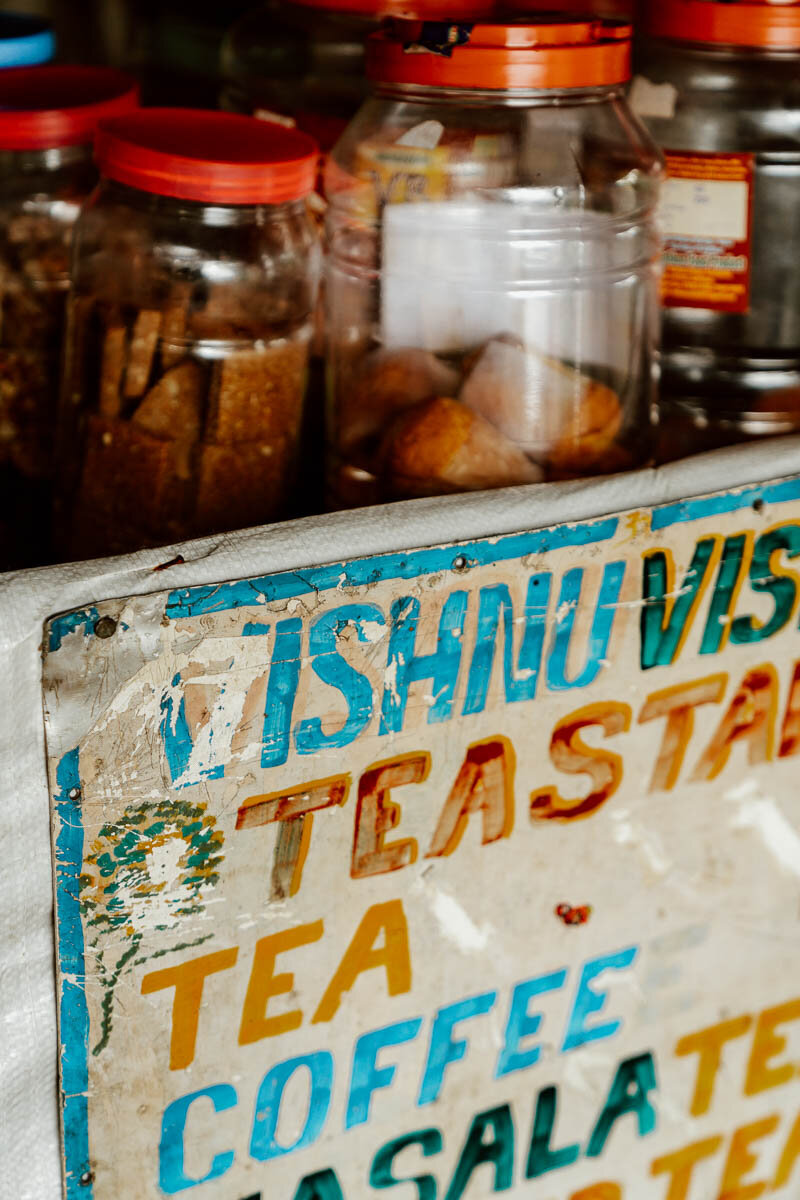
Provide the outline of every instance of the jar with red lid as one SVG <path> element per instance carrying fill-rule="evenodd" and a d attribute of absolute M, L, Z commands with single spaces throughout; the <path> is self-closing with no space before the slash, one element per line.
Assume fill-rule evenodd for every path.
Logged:
<path fill-rule="evenodd" d="M 373 92 L 333 152 L 327 168 L 328 236 L 329 502 L 340 506 L 617 471 L 650 461 L 652 453 L 658 301 L 655 215 L 661 172 L 661 155 L 629 110 L 623 92 L 629 73 L 631 27 L 609 22 L 538 16 L 507 23 L 432 25 L 399 22 L 371 39 L 368 66 Z"/>
<path fill-rule="evenodd" d="M 319 267 L 320 246 L 306 206 L 317 173 L 317 145 L 302 133 L 239 115 L 175 109 L 152 109 L 101 123 L 95 145 L 101 181 L 77 224 L 62 395 L 64 465 L 58 517 L 70 557 L 95 557 L 268 522 L 292 513 L 299 468 L 299 439 Z"/>
<path fill-rule="evenodd" d="M 91 153 L 95 128 L 102 116 L 129 111 L 138 105 L 138 89 L 132 77 L 102 67 L 40 66 L 0 71 L 0 570 L 42 564 L 58 553 L 50 544 L 54 453 L 61 346 L 73 227 L 81 205 L 98 181 Z"/>
<path fill-rule="evenodd" d="M 664 149 L 668 171 L 661 214 L 665 239 L 663 283 L 663 457 L 671 457 L 730 442 L 800 430 L 800 287 L 797 268 L 800 242 L 800 3 L 718 3 L 713 0 L 660 0 L 647 6 L 631 103 Z"/>

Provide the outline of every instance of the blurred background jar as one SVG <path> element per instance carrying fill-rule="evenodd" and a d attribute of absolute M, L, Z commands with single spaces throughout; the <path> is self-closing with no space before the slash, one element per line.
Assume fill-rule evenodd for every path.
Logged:
<path fill-rule="evenodd" d="M 288 118 L 317 139 L 323 151 L 331 148 L 366 95 L 364 64 L 365 45 L 368 35 L 379 27 L 382 4 L 365 0 L 340 0 L 332 5 L 319 0 L 314 5 L 297 0 L 273 0 L 246 13 L 232 27 L 222 43 L 222 108 L 269 119 Z"/>
<path fill-rule="evenodd" d="M 222 108 L 268 118 L 288 118 L 316 138 L 324 152 L 331 149 L 366 96 L 368 89 L 365 71 L 366 42 L 384 18 L 423 15 L 429 17 L 469 19 L 492 12 L 496 0 L 355 0 L 270 0 L 242 16 L 232 27 L 222 45 Z"/>
<path fill-rule="evenodd" d="M 47 19 L 33 15 L 5 12 L 0 14 L 0 68 L 11 68 L 46 64 L 54 57 L 56 43 L 51 23 Z"/>
<path fill-rule="evenodd" d="M 661 214 L 665 241 L 663 301 L 662 458 L 667 459 L 734 441 L 800 430 L 800 111 L 800 4 L 717 3 L 712 0 L 648 0 L 631 103 L 665 151 L 667 171 Z"/>
<path fill-rule="evenodd" d="M 0 570 L 42 564 L 58 554 L 51 544 L 51 510 L 60 359 L 72 232 L 81 204 L 98 181 L 92 158 L 93 135 L 99 118 L 135 108 L 138 102 L 137 86 L 131 77 L 103 67 L 43 66 L 0 71 Z"/>
<path fill-rule="evenodd" d="M 630 27 L 615 22 L 534 16 L 511 23 L 452 25 L 401 22 L 371 38 L 367 64 L 374 91 L 332 153 L 326 172 L 329 256 L 327 270 L 329 502 L 341 506 L 618 471 L 650 461 L 653 451 L 658 317 L 657 240 L 654 217 L 662 168 L 659 151 L 626 106 L 623 89 L 630 72 Z"/>
<path fill-rule="evenodd" d="M 68 555 L 81 558 L 123 552 L 293 516 L 302 479 L 299 438 L 319 268 L 319 245 L 305 203 L 315 183 L 318 150 L 313 140 L 301 133 L 239 115 L 154 108 L 101 124 L 95 152 L 102 180 L 78 221 L 62 395 L 64 464 L 59 515 Z"/>

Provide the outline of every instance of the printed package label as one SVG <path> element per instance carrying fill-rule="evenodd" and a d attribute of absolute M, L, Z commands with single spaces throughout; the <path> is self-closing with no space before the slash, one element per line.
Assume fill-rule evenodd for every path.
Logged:
<path fill-rule="evenodd" d="M 743 313 L 749 310 L 752 249 L 752 198 L 754 159 L 752 154 L 705 154 L 666 152 L 667 173 L 659 212 L 664 238 L 662 286 L 662 304 L 666 307 L 692 307 L 732 313 Z"/>
<path fill-rule="evenodd" d="M 560 527 L 114 601 L 55 617 L 45 629 L 44 695 L 55 850 L 65 1194 L 69 1200 L 368 1200 L 479 1200 L 497 1194 L 553 1200 L 707 1200 L 796 1195 L 800 1184 L 800 977 L 796 950 L 800 875 L 800 478 Z"/>

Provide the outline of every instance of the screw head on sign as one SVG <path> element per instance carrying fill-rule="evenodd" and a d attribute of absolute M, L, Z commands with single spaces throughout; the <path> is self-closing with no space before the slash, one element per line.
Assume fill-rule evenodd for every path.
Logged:
<path fill-rule="evenodd" d="M 106 616 L 99 619 L 94 627 L 94 632 L 97 637 L 103 639 L 110 638 L 116 632 L 117 626 L 117 622 L 111 617 Z"/>

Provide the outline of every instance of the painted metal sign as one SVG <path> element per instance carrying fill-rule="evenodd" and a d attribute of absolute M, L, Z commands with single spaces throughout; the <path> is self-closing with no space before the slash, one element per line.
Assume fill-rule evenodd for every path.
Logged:
<path fill-rule="evenodd" d="M 763 1194 L 795 1197 L 800 1186 L 800 971 L 795 949 L 800 908 L 800 636 L 800 479 L 541 531 L 108 602 L 52 619 L 46 630 L 45 703 L 55 849 L 65 1181 L 68 1200 L 136 1200 L 177 1195 L 206 1200 L 460 1200 L 502 1195 L 554 1200 L 751 1200 Z"/>

